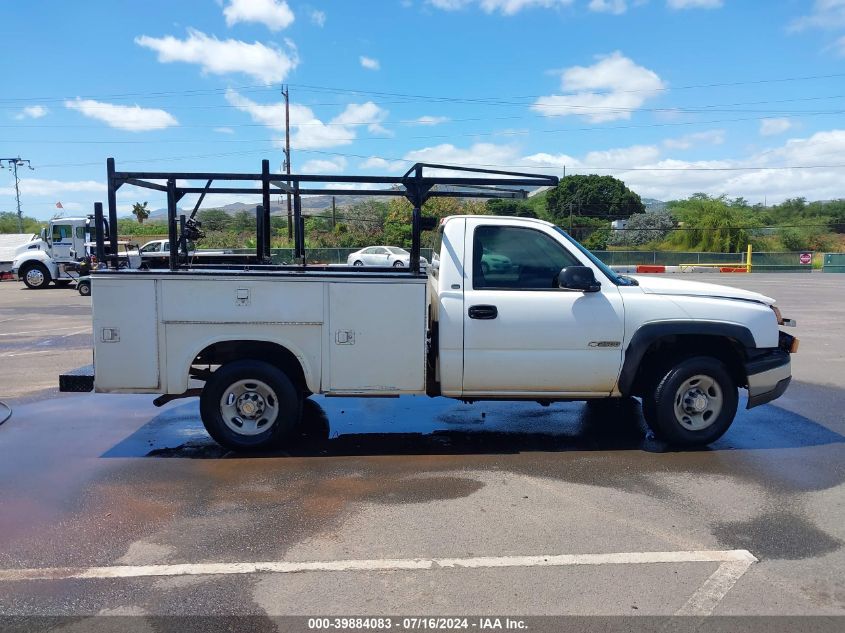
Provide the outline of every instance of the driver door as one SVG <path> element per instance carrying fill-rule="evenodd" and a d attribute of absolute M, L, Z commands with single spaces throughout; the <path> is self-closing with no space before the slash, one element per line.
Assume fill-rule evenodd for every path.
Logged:
<path fill-rule="evenodd" d="M 69 224 L 53 224 L 52 229 L 52 247 L 52 258 L 58 262 L 67 262 L 74 261 L 70 253 L 74 246 L 73 239 L 73 226 Z"/>
<path fill-rule="evenodd" d="M 597 277 L 602 283 L 600 292 L 585 293 L 559 289 L 556 278 L 563 267 L 585 264 L 559 240 L 551 229 L 541 226 L 516 226 L 510 221 L 473 218 L 467 220 L 466 244 L 471 247 L 464 293 L 464 358 L 463 395 L 511 395 L 564 396 L 609 394 L 615 384 L 622 362 L 623 318 L 622 299 L 616 286 L 596 270 Z"/>

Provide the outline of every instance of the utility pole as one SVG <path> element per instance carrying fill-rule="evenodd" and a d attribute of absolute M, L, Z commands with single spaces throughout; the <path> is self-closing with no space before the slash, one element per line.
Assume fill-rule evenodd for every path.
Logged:
<path fill-rule="evenodd" d="M 282 85 L 282 93 L 285 103 L 285 166 L 286 174 L 290 177 L 291 169 L 290 146 L 289 104 L 289 85 Z M 290 188 L 292 183 L 288 180 L 287 184 L 288 188 L 287 193 L 287 218 L 288 240 L 293 240 L 293 230 L 292 209 Z"/>
<path fill-rule="evenodd" d="M 336 205 L 335 196 L 332 196 L 332 227 L 333 231 L 336 225 Z"/>
<path fill-rule="evenodd" d="M 20 179 L 17 170 L 18 166 L 27 165 L 30 170 L 35 170 L 28 159 L 21 159 L 19 156 L 15 158 L 0 158 L 0 167 L 2 167 L 4 162 L 8 168 L 13 171 L 15 184 L 18 224 L 19 232 L 23 233 L 22 215 L 19 185 Z"/>

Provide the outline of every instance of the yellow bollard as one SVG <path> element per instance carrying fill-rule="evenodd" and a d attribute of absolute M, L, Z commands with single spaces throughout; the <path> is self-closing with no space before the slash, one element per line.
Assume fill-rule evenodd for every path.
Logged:
<path fill-rule="evenodd" d="M 750 274 L 752 267 L 752 245 L 748 244 L 747 250 L 746 265 L 746 272 Z"/>

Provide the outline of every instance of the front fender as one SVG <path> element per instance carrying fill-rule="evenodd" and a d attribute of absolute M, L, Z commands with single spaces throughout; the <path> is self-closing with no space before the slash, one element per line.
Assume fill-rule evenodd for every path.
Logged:
<path fill-rule="evenodd" d="M 735 341 L 746 348 L 756 348 L 757 344 L 751 330 L 744 326 L 732 323 L 713 321 L 662 321 L 647 323 L 641 326 L 634 334 L 625 351 L 625 356 L 618 382 L 618 390 L 624 395 L 629 396 L 642 360 L 650 346 L 655 342 L 665 337 L 682 335 L 717 336 Z"/>
<path fill-rule="evenodd" d="M 21 267 L 30 262 L 39 262 L 46 266 L 52 277 L 56 278 L 57 272 L 57 266 L 46 252 L 39 250 L 29 250 L 17 256 L 13 261 L 12 266 L 12 270 L 19 271 Z"/>

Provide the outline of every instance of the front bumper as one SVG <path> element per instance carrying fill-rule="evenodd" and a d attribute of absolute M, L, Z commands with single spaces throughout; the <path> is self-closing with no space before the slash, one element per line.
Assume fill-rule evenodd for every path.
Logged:
<path fill-rule="evenodd" d="M 745 365 L 748 387 L 748 409 L 767 403 L 781 396 L 786 390 L 791 380 L 791 368 L 790 353 L 782 349 L 772 349 L 756 357 Z"/>

